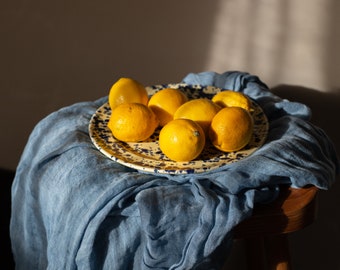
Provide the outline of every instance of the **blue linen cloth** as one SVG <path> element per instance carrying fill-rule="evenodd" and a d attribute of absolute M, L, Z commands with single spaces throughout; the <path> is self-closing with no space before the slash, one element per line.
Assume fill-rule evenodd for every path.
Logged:
<path fill-rule="evenodd" d="M 280 184 L 289 184 L 295 187 L 302 187 L 310 183 L 322 189 L 329 189 L 339 171 L 339 163 L 333 145 L 323 131 L 309 122 L 311 112 L 307 106 L 279 98 L 271 93 L 266 86 L 258 77 L 237 71 L 220 74 L 209 72 L 187 75 L 182 82 L 190 84 L 212 85 L 246 93 L 261 106 L 269 119 L 270 129 L 266 143 L 252 155 L 238 162 L 208 173 L 183 175 L 160 175 L 143 173 L 111 161 L 99 152 L 91 142 L 88 133 L 89 119 L 99 106 L 106 102 L 106 97 L 93 102 L 82 102 L 56 111 L 41 121 L 32 132 L 19 163 L 12 189 L 12 215 L 10 228 L 13 251 L 17 269 L 210 269 L 219 269 L 232 244 L 233 228 L 243 220 L 250 216 L 255 203 L 265 203 L 275 198 Z"/>

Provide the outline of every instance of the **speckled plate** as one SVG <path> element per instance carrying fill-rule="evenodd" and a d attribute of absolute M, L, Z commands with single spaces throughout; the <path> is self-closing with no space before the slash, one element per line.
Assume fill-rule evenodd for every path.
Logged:
<path fill-rule="evenodd" d="M 258 104 L 252 100 L 254 124 L 254 131 L 253 136 L 249 144 L 242 150 L 233 152 L 225 153 L 218 150 L 208 143 L 198 159 L 188 162 L 174 162 L 167 158 L 161 151 L 158 144 L 159 128 L 147 141 L 135 143 L 127 143 L 116 140 L 107 126 L 111 112 L 108 102 L 100 107 L 91 118 L 89 126 L 89 133 L 92 141 L 99 151 L 109 158 L 117 162 L 132 168 L 148 172 L 168 174 L 180 174 L 203 173 L 240 160 L 250 155 L 264 144 L 268 131 L 268 122 L 266 116 Z M 210 98 L 222 89 L 211 86 L 203 87 L 199 85 L 175 84 L 169 84 L 165 85 L 159 85 L 147 87 L 148 92 L 150 96 L 160 90 L 167 87 L 181 89 L 186 93 L 189 98 Z"/>

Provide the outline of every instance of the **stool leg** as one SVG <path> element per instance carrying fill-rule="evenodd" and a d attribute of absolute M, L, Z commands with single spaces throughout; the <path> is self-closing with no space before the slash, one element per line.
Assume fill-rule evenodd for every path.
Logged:
<path fill-rule="evenodd" d="M 253 237 L 255 238 L 251 238 L 245 239 L 246 256 L 247 260 L 247 269 L 250 270 L 262 270 L 266 269 L 265 261 L 264 244 L 264 239 L 261 237 Z"/>
<path fill-rule="evenodd" d="M 265 239 L 265 247 L 267 258 L 269 270 L 291 270 L 291 265 L 289 247 L 288 238 L 286 234 L 281 234 L 279 235 L 267 236 Z"/>

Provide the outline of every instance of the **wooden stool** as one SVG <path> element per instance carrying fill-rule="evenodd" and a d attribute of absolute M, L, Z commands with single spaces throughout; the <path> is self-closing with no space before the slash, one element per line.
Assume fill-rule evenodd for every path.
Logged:
<path fill-rule="evenodd" d="M 281 189 L 279 197 L 272 203 L 267 205 L 255 206 L 252 217 L 246 220 L 237 226 L 235 230 L 235 239 L 245 239 L 246 243 L 247 263 L 248 269 L 257 270 L 290 270 L 291 266 L 289 250 L 287 234 L 293 232 L 300 230 L 309 225 L 315 220 L 316 216 L 317 202 L 316 197 L 318 189 L 314 186 L 310 186 L 300 189 L 296 189 L 284 186 Z"/>

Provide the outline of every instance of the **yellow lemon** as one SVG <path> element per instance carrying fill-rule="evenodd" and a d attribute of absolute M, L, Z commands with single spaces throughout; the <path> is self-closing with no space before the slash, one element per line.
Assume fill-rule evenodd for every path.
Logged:
<path fill-rule="evenodd" d="M 211 122 L 213 118 L 216 114 L 221 108 L 209 99 L 200 98 L 198 99 L 193 99 L 185 103 L 177 109 L 174 115 L 174 119 L 190 119 L 198 123 L 203 129 L 206 135 L 208 134 L 208 130 Z"/>
<path fill-rule="evenodd" d="M 195 122 L 191 120 L 187 119 L 177 119 L 169 122 L 161 129 L 159 136 L 159 145 L 161 150 L 166 156 L 172 160 L 182 162 L 187 162 L 192 160 L 198 157 L 203 150 L 205 145 L 205 136 L 204 132 L 200 126 Z"/>
<path fill-rule="evenodd" d="M 212 101 L 222 107 L 239 107 L 243 108 L 248 111 L 252 111 L 251 103 L 250 99 L 244 94 L 240 92 L 236 92 L 231 90 L 225 90 L 220 92 L 219 92 L 213 96 Z"/>
<path fill-rule="evenodd" d="M 132 142 L 143 141 L 149 138 L 153 134 L 155 130 L 158 126 L 158 120 L 153 112 L 146 105 L 138 103 L 123 103 L 114 108 L 112 112 L 108 123 L 108 127 L 112 133 L 115 138 L 121 141 L 128 142 Z"/>
<path fill-rule="evenodd" d="M 108 101 L 112 111 L 117 105 L 124 103 L 139 103 L 147 105 L 148 101 L 148 95 L 147 91 L 144 86 L 135 80 L 130 78 L 125 78 L 121 78 L 113 84 L 109 92 Z"/>
<path fill-rule="evenodd" d="M 166 88 L 159 91 L 152 96 L 151 97 L 148 103 L 149 108 L 151 108 L 158 118 L 160 122 L 160 126 L 163 126 L 170 121 L 173 120 L 173 116 L 176 110 L 183 104 L 188 101 L 187 97 L 181 90 L 177 89 Z"/>
<path fill-rule="evenodd" d="M 227 152 L 237 151 L 241 149 L 246 146 L 249 142 L 252 136 L 253 132 L 253 121 L 252 117 L 248 111 L 240 107 L 227 107 L 220 110 L 215 116 L 212 121 L 209 131 L 209 137 L 213 145 L 218 149 L 222 151 Z"/>

